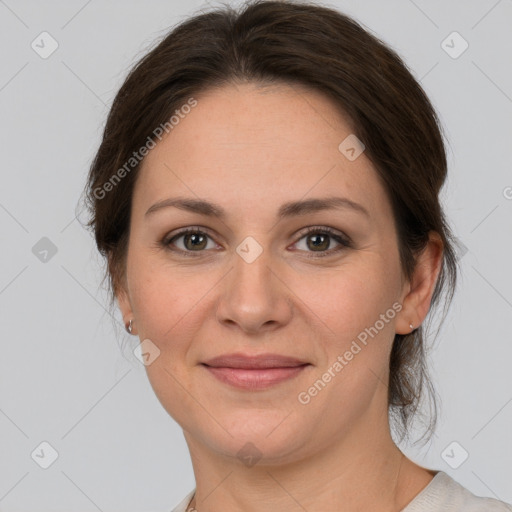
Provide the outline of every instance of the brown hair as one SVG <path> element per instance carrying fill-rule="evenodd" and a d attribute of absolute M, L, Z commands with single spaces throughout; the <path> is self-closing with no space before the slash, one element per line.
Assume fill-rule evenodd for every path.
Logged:
<path fill-rule="evenodd" d="M 250 82 L 259 84 L 286 83 L 307 86 L 328 96 L 352 124 L 355 133 L 365 146 L 365 154 L 374 165 L 391 201 L 399 243 L 400 260 L 405 276 L 411 278 L 415 265 L 415 257 L 425 246 L 431 229 L 439 234 L 444 245 L 443 262 L 432 298 L 431 308 L 438 303 L 443 291 L 449 292 L 444 314 L 454 294 L 458 269 L 453 238 L 440 205 L 439 194 L 447 174 L 447 163 L 440 122 L 427 96 L 399 56 L 379 39 L 351 18 L 331 8 L 299 2 L 249 1 L 238 9 L 228 6 L 201 13 L 182 22 L 169 33 L 132 68 L 116 96 L 107 119 L 101 144 L 91 165 L 86 190 L 86 202 L 91 214 L 87 227 L 93 229 L 98 250 L 108 261 L 105 278 L 109 278 L 112 305 L 124 279 L 132 194 L 140 164 L 136 162 L 131 170 L 125 166 L 135 152 L 149 140 L 156 144 L 155 128 L 165 124 L 176 110 L 203 91 L 230 83 Z M 408 436 L 410 419 L 417 412 L 426 387 L 431 401 L 427 432 L 433 433 L 437 417 L 435 392 L 427 373 L 424 325 L 405 335 L 396 334 L 390 358 L 389 411 L 401 440 Z M 122 168 L 126 169 L 113 180 L 115 173 Z"/>

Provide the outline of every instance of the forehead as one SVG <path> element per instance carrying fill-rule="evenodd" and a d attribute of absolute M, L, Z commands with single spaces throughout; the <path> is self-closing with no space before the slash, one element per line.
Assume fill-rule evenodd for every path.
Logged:
<path fill-rule="evenodd" d="M 260 87 L 253 84 L 232 84 L 207 91 L 195 97 L 197 104 L 188 114 L 180 116 L 179 121 L 169 133 L 145 158 L 142 164 L 134 195 L 134 203 L 149 207 L 149 202 L 163 199 L 168 195 L 183 195 L 201 197 L 215 197 L 215 201 L 247 208 L 274 208 L 276 199 L 296 200 L 309 195 L 318 196 L 337 192 L 365 205 L 370 210 L 385 199 L 376 172 L 364 152 L 352 162 L 341 153 L 338 145 L 354 132 L 350 123 L 332 101 L 320 93 L 303 87 L 285 84 Z"/>

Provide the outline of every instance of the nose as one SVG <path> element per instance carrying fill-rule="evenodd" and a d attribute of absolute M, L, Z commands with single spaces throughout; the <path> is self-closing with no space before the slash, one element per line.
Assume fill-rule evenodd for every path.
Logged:
<path fill-rule="evenodd" d="M 268 250 L 264 250 L 253 262 L 248 262 L 236 252 L 233 253 L 232 268 L 228 273 L 222 283 L 222 289 L 217 309 L 217 320 L 231 328 L 237 328 L 248 334 L 270 331 L 286 325 L 290 321 L 293 312 L 292 293 L 287 285 L 283 270 L 272 260 L 272 256 Z"/>

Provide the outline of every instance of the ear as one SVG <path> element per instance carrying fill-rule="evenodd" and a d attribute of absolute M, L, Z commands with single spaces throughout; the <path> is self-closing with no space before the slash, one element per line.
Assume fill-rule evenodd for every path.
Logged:
<path fill-rule="evenodd" d="M 136 331 L 133 312 L 129 296 L 128 289 L 125 277 L 119 277 L 118 271 L 113 264 L 112 256 L 110 253 L 108 260 L 109 270 L 111 274 L 116 276 L 113 283 L 115 297 L 122 315 L 124 325 L 126 327 L 131 319 L 133 320 L 132 325 L 132 334 L 136 334 Z"/>
<path fill-rule="evenodd" d="M 443 243 L 439 234 L 434 231 L 429 231 L 429 240 L 425 248 L 417 257 L 417 261 L 416 268 L 409 284 L 409 290 L 403 299 L 402 304 L 402 309 L 397 317 L 395 328 L 397 334 L 409 334 L 411 331 L 410 324 L 412 324 L 414 329 L 419 327 L 425 318 L 429 310 L 433 293 L 438 276 L 442 267 L 443 257 Z"/>
<path fill-rule="evenodd" d="M 123 322 L 125 326 L 129 323 L 130 319 L 134 320 L 134 316 L 128 294 L 124 287 L 115 292 L 116 298 L 123 318 Z M 132 321 L 133 326 L 131 335 L 137 333 Z"/>

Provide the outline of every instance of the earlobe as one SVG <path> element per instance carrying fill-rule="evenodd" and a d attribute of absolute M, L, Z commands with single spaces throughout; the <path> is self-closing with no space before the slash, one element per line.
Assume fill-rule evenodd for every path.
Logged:
<path fill-rule="evenodd" d="M 134 322 L 132 309 L 127 292 L 123 288 L 116 293 L 116 299 L 118 303 L 123 319 L 126 331 L 130 334 L 135 334 L 133 328 L 133 322 Z"/>
<path fill-rule="evenodd" d="M 419 327 L 427 315 L 430 308 L 431 300 L 442 265 L 443 259 L 443 244 L 441 238 L 437 232 L 431 231 L 429 234 L 429 240 L 424 249 L 417 258 L 416 267 L 412 278 L 409 285 L 409 291 L 403 301 L 402 308 L 396 322 L 396 334 L 408 334 L 415 328 Z"/>
<path fill-rule="evenodd" d="M 134 321 L 132 308 L 129 297 L 127 284 L 126 275 L 119 267 L 114 258 L 114 255 L 111 251 L 108 255 L 108 267 L 110 275 L 113 277 L 112 282 L 113 292 L 114 294 L 123 318 L 123 322 L 126 330 L 129 334 L 134 334 L 133 327 Z"/>
<path fill-rule="evenodd" d="M 408 320 L 402 313 L 397 319 L 396 324 L 395 333 L 404 335 L 409 334 L 415 330 L 419 325 L 415 325 L 412 320 Z"/>

